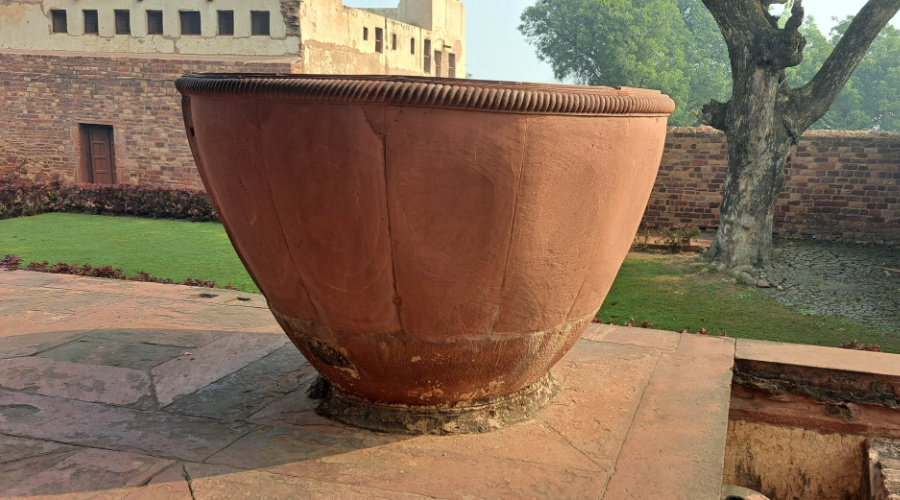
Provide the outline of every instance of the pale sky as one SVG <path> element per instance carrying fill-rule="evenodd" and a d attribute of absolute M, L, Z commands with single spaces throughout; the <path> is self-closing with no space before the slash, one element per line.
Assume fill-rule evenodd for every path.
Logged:
<path fill-rule="evenodd" d="M 473 78 L 482 79 L 550 83 L 555 81 L 549 65 L 538 60 L 533 47 L 528 44 L 517 28 L 520 23 L 519 17 L 525 8 L 534 4 L 536 0 L 463 0 L 466 9 L 467 71 Z M 805 0 L 804 5 L 807 16 L 812 16 L 825 34 L 833 26 L 832 17 L 842 18 L 856 13 L 865 4 L 865 0 Z M 397 0 L 343 0 L 345 5 L 356 7 L 393 7 L 397 5 Z M 900 19 L 894 18 L 894 26 L 900 25 Z"/>

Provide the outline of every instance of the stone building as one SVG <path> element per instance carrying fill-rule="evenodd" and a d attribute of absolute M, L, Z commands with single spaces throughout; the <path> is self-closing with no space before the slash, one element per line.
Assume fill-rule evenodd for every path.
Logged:
<path fill-rule="evenodd" d="M 35 180 L 59 180 L 71 182 L 158 184 L 174 187 L 201 188 L 183 130 L 179 97 L 172 80 L 183 74 L 202 72 L 247 72 L 430 75 L 448 77 L 465 77 L 464 8 L 460 0 L 400 0 L 396 8 L 356 9 L 344 6 L 339 0 L 3 0 L 0 9 L 0 174 Z"/>

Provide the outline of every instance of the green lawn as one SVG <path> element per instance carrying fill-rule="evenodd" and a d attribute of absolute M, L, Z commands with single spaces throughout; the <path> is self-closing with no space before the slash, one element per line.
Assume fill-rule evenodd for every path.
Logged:
<path fill-rule="evenodd" d="M 756 288 L 735 284 L 729 275 L 710 271 L 703 266 L 696 255 L 677 255 L 638 253 L 632 252 L 625 261 L 599 313 L 604 322 L 626 323 L 634 316 L 637 325 L 646 320 L 652 322 L 655 328 L 677 331 L 686 329 L 694 333 L 706 328 L 712 335 L 723 331 L 730 337 L 810 344 L 836 347 L 839 343 L 857 339 L 861 342 L 879 344 L 883 351 L 900 352 L 900 339 L 895 335 L 881 332 L 841 318 L 804 315 L 778 304 L 771 295 Z"/>
<path fill-rule="evenodd" d="M 220 285 L 232 285 L 239 289 L 254 292 L 258 291 L 233 249 L 221 224 L 217 223 L 56 213 L 14 218 L 0 221 L 0 257 L 7 254 L 17 254 L 26 263 L 46 260 L 53 264 L 60 262 L 79 265 L 88 264 L 97 267 L 104 265 L 122 269 L 128 276 L 144 271 L 155 277 L 182 281 L 188 278 L 216 281 Z"/>
<path fill-rule="evenodd" d="M 754 288 L 737 285 L 726 275 L 709 271 L 697 261 L 697 256 L 660 254 L 632 253 L 626 260 L 599 314 L 603 320 L 623 324 L 633 317 L 638 322 L 651 321 L 655 328 L 677 331 L 686 329 L 694 333 L 705 328 L 712 334 L 724 332 L 733 337 L 833 346 L 855 339 L 865 343 L 878 343 L 885 351 L 900 352 L 900 344 L 896 337 L 837 318 L 804 315 L 777 304 L 771 296 Z M 221 224 L 72 214 L 45 214 L 0 221 L 0 255 L 17 254 L 26 262 L 35 261 L 64 262 L 70 264 L 120 267 L 129 275 L 144 271 L 154 276 L 181 281 L 187 278 L 213 280 L 221 285 L 230 284 L 246 291 L 258 291 L 233 251 Z"/>

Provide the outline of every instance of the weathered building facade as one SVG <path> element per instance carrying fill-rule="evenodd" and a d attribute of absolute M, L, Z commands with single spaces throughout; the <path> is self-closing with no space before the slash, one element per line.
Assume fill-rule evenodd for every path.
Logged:
<path fill-rule="evenodd" d="M 145 183 L 201 188 L 185 137 L 180 113 L 180 98 L 172 81 L 183 74 L 201 72 L 244 72 L 431 75 L 447 77 L 465 76 L 463 4 L 458 0 L 401 0 L 396 8 L 362 10 L 345 7 L 340 0 L 4 0 L 0 4 L 0 174 L 35 180 L 105 183 Z"/>

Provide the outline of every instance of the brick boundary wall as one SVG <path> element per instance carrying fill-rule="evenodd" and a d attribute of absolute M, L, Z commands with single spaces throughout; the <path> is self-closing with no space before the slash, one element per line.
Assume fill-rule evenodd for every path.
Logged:
<path fill-rule="evenodd" d="M 791 236 L 807 236 L 865 242 L 900 243 L 900 133 L 853 131 L 809 131 L 802 136 L 790 163 L 784 187 L 775 208 L 774 227 L 776 233 Z M 712 228 L 718 227 L 719 207 L 727 169 L 727 148 L 724 134 L 708 127 L 695 128 L 670 127 L 659 173 L 642 224 L 661 227 L 683 224 Z"/>
<path fill-rule="evenodd" d="M 187 143 L 181 112 L 181 97 L 174 85 L 174 79 L 186 73 L 209 72 L 291 72 L 291 59 L 232 58 L 143 56 L 72 53 L 34 53 L 22 51 L 0 51 L 0 176 L 7 175 L 39 181 L 87 182 L 80 168 L 83 146 L 79 124 L 112 125 L 117 182 L 121 184 L 146 184 L 195 189 L 203 188 Z"/>

